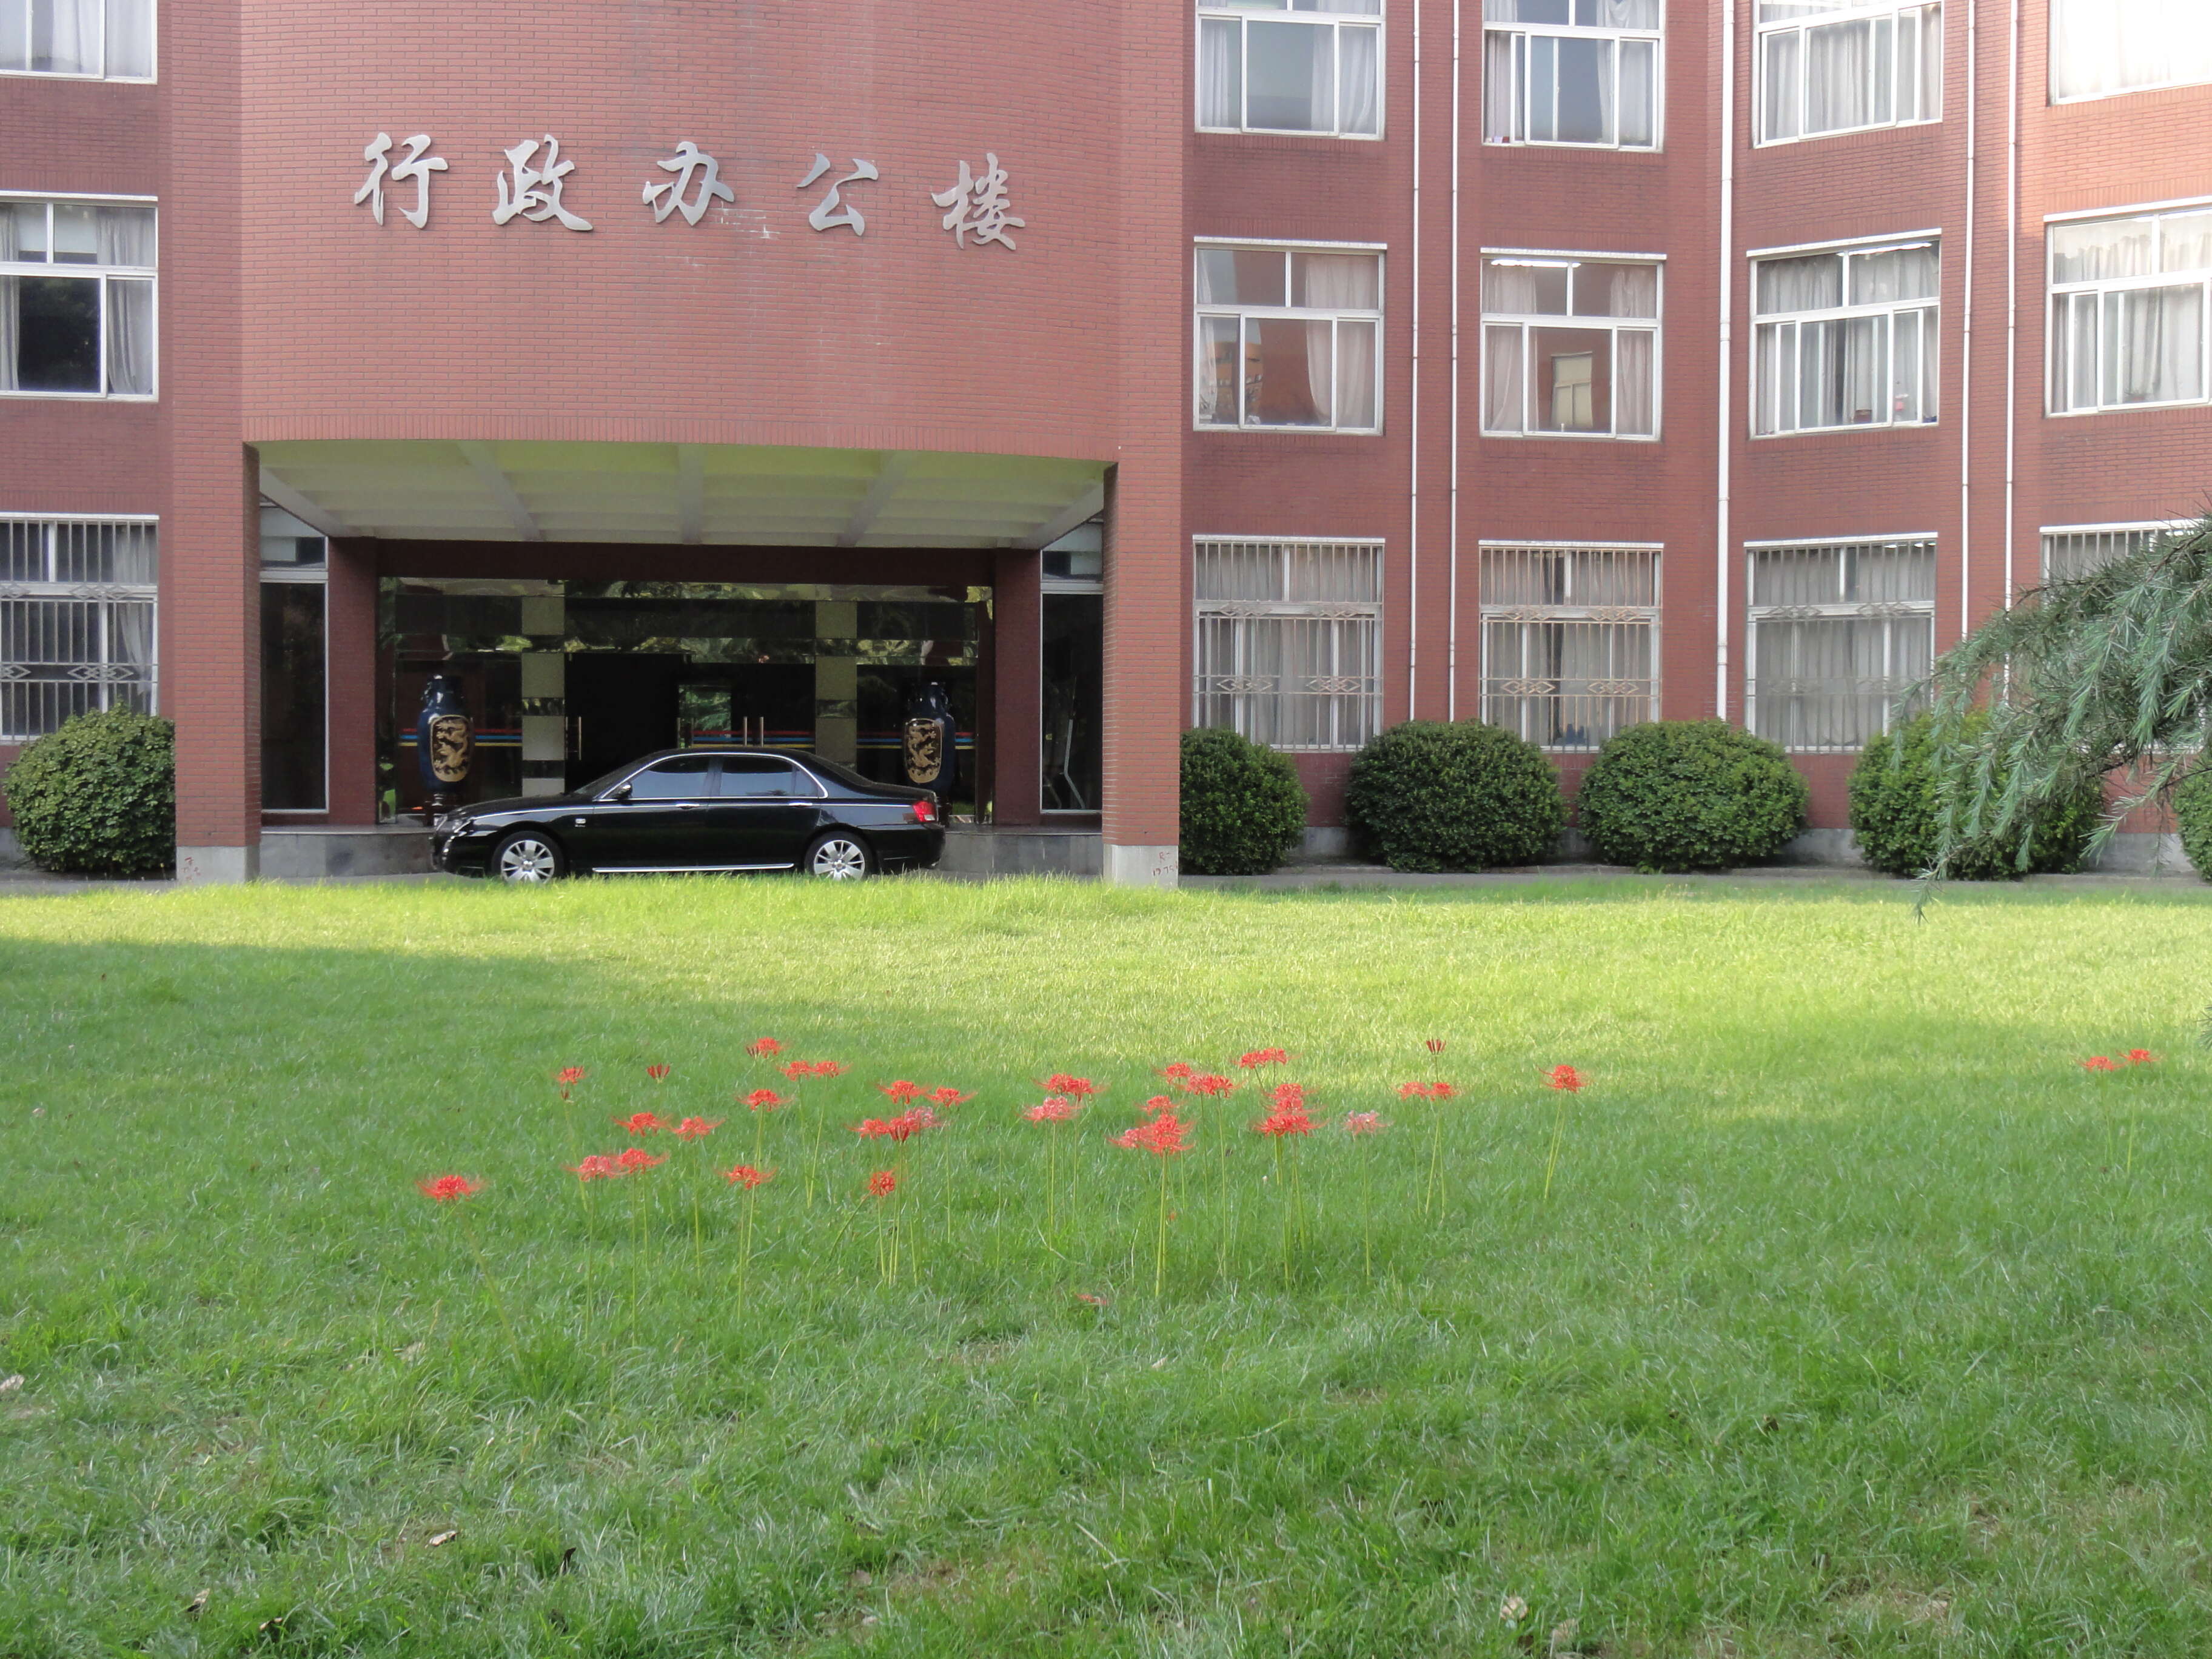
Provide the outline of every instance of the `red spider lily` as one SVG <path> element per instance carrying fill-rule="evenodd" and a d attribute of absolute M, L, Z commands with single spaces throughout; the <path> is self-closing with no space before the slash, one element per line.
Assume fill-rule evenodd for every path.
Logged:
<path fill-rule="evenodd" d="M 617 1124 L 635 1137 L 666 1129 L 669 1126 L 652 1112 L 640 1112 L 625 1120 L 614 1120 Z"/>
<path fill-rule="evenodd" d="M 916 1106 L 888 1120 L 870 1118 L 854 1127 L 853 1132 L 864 1138 L 889 1139 L 900 1145 L 919 1132 L 944 1127 L 929 1106 Z"/>
<path fill-rule="evenodd" d="M 418 1189 L 427 1196 L 440 1203 L 456 1200 L 471 1196 L 482 1190 L 482 1184 L 460 1175 L 446 1175 L 417 1182 Z"/>
<path fill-rule="evenodd" d="M 1091 1079 L 1061 1073 L 1051 1075 L 1042 1085 L 1048 1093 L 1079 1100 L 1097 1093 L 1097 1085 Z"/>
<path fill-rule="evenodd" d="M 696 1116 L 686 1116 L 672 1132 L 679 1138 L 688 1140 L 703 1138 L 720 1127 L 724 1120 L 708 1121 Z"/>
<path fill-rule="evenodd" d="M 1572 1092 L 1577 1091 L 1584 1086 L 1584 1080 L 1576 1068 L 1569 1065 L 1560 1065 L 1553 1068 L 1547 1075 L 1548 1086 L 1554 1090 Z"/>
<path fill-rule="evenodd" d="M 771 1057 L 783 1053 L 783 1045 L 775 1038 L 765 1036 L 757 1039 L 747 1045 L 747 1053 L 757 1057 Z"/>
<path fill-rule="evenodd" d="M 806 1066 L 806 1075 L 827 1079 L 833 1079 L 842 1074 L 847 1068 L 843 1063 L 830 1061 L 816 1061 Z"/>
<path fill-rule="evenodd" d="M 615 1158 L 603 1155 L 588 1155 L 577 1166 L 566 1166 L 581 1181 L 611 1178 L 619 1173 Z"/>
<path fill-rule="evenodd" d="M 743 1097 L 743 1103 L 753 1112 L 777 1109 L 789 1103 L 786 1098 L 768 1089 L 761 1089 L 751 1091 Z"/>
<path fill-rule="evenodd" d="M 1304 1101 L 1304 1086 L 1295 1083 L 1285 1083 L 1276 1085 L 1270 1092 L 1270 1098 L 1277 1108 L 1290 1106 L 1303 1107 Z"/>
<path fill-rule="evenodd" d="M 924 1091 L 921 1085 L 904 1079 L 898 1079 L 888 1085 L 878 1085 L 878 1091 L 883 1093 L 896 1104 L 905 1105 L 921 1097 Z"/>
<path fill-rule="evenodd" d="M 931 1091 L 928 1097 L 931 1102 L 939 1106 L 950 1107 L 963 1103 L 974 1097 L 972 1093 L 963 1093 L 955 1087 L 943 1086 Z"/>
<path fill-rule="evenodd" d="M 1249 1051 L 1241 1055 L 1237 1062 L 1240 1067 L 1249 1069 L 1271 1065 L 1288 1064 L 1288 1054 L 1279 1047 Z"/>
<path fill-rule="evenodd" d="M 1376 1111 L 1346 1113 L 1342 1126 L 1346 1133 L 1353 1136 L 1365 1136 L 1379 1133 L 1389 1127 Z"/>
<path fill-rule="evenodd" d="M 2106 1073 L 2116 1071 L 2118 1067 L 2113 1060 L 2105 1055 L 2094 1055 L 2079 1062 L 2083 1070 L 2093 1073 Z"/>
<path fill-rule="evenodd" d="M 1158 1116 L 1144 1123 L 1135 1125 L 1120 1135 L 1110 1138 L 1111 1144 L 1123 1148 L 1151 1152 L 1163 1158 L 1189 1150 L 1185 1139 L 1187 1127 L 1171 1110 L 1163 1110 Z"/>
<path fill-rule="evenodd" d="M 1444 1051 L 1446 1045 L 1444 1039 L 1433 1037 L 1425 1040 L 1425 1047 L 1431 1054 L 1440 1054 Z"/>
<path fill-rule="evenodd" d="M 1035 1122 L 1058 1122 L 1068 1121 L 1075 1115 L 1077 1109 L 1074 1101 L 1064 1097 L 1054 1096 L 1024 1111 L 1024 1115 L 1027 1120 Z"/>
<path fill-rule="evenodd" d="M 1139 1109 L 1149 1115 L 1156 1115 L 1170 1111 L 1176 1103 L 1171 1097 L 1165 1095 L 1157 1095 L 1143 1102 Z"/>
<path fill-rule="evenodd" d="M 654 1063 L 647 1066 L 646 1069 L 648 1078 L 657 1084 L 665 1080 L 670 1074 L 671 1067 L 665 1063 Z"/>
<path fill-rule="evenodd" d="M 1311 1132 L 1311 1121 L 1302 1101 L 1278 1102 L 1268 1114 L 1254 1125 L 1255 1131 L 1260 1134 L 1278 1138 L 1294 1135 L 1309 1135 Z"/>
<path fill-rule="evenodd" d="M 1182 1086 L 1190 1093 L 1207 1097 L 1224 1095 L 1234 1091 L 1238 1085 L 1230 1078 L 1218 1074 L 1204 1073 L 1191 1077 L 1185 1080 Z"/>
<path fill-rule="evenodd" d="M 577 1066 L 569 1066 L 562 1069 L 556 1074 L 556 1082 L 565 1088 L 581 1081 L 586 1074 L 584 1069 Z"/>
<path fill-rule="evenodd" d="M 1195 1073 L 1195 1068 L 1188 1063 L 1176 1062 L 1164 1068 L 1160 1074 L 1173 1082 L 1181 1083 L 1193 1077 Z"/>
<path fill-rule="evenodd" d="M 750 1190 L 763 1184 L 773 1178 L 774 1171 L 762 1170 L 750 1165 L 741 1164 L 726 1172 L 726 1181 Z"/>
<path fill-rule="evenodd" d="M 652 1155 L 639 1147 L 631 1147 L 623 1152 L 614 1161 L 621 1173 L 632 1173 L 656 1166 L 667 1161 L 665 1157 Z"/>
<path fill-rule="evenodd" d="M 808 1062 L 799 1060 L 787 1063 L 781 1068 L 784 1075 L 793 1080 L 799 1080 L 812 1075 L 812 1066 Z"/>
<path fill-rule="evenodd" d="M 891 1170 L 878 1170 L 869 1176 L 866 1188 L 871 1195 L 878 1198 L 886 1197 L 895 1192 L 899 1183 L 896 1176 Z"/>
<path fill-rule="evenodd" d="M 1104 1307 L 1109 1304 L 1109 1299 L 1104 1296 L 1090 1292 L 1078 1291 L 1074 1293 L 1076 1299 L 1097 1307 Z"/>
<path fill-rule="evenodd" d="M 2153 1052 L 2145 1049 L 2136 1048 L 2129 1051 L 2125 1058 L 2129 1065 L 2133 1066 L 2155 1064 L 2158 1058 Z"/>
<path fill-rule="evenodd" d="M 1449 1084 L 1440 1081 L 1425 1083 L 1416 1081 L 1400 1085 L 1399 1092 L 1401 1097 L 1443 1100 L 1455 1097 L 1456 1091 Z"/>

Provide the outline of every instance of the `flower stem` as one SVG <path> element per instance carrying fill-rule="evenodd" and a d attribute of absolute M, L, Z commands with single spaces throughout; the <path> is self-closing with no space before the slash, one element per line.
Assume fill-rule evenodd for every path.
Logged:
<path fill-rule="evenodd" d="M 1551 1190 L 1565 1124 L 1567 1096 L 1563 1092 L 1559 1097 L 1555 1120 L 1555 1126 L 1547 1161 L 1543 1198 L 1547 1203 Z"/>
<path fill-rule="evenodd" d="M 1155 1294 L 1157 1298 L 1164 1293 L 1168 1234 L 1168 1217 L 1170 1192 L 1168 1159 L 1164 1154 L 1159 1154 L 1160 1183 L 1158 1231 L 1156 1242 Z"/>

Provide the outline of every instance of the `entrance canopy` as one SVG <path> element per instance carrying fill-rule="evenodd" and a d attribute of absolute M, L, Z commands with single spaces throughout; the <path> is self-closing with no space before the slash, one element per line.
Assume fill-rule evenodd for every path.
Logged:
<path fill-rule="evenodd" d="M 414 539 L 878 548 L 1042 548 L 1097 513 L 1103 503 L 1103 463 L 1067 459 L 930 451 L 854 450 L 769 446 L 598 442 L 319 440 L 271 441 L 260 445 L 262 493 L 328 536 Z"/>

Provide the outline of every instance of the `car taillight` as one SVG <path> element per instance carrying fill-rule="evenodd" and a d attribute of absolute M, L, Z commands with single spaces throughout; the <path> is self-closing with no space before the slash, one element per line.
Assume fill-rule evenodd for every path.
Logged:
<path fill-rule="evenodd" d="M 910 808 L 913 822 L 925 825 L 937 821 L 937 814 L 934 802 L 925 799 L 912 802 Z"/>

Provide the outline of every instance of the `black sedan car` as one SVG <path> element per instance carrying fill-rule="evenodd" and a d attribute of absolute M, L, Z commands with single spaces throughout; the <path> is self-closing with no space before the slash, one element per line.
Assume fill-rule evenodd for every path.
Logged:
<path fill-rule="evenodd" d="M 875 872 L 935 866 L 943 854 L 944 833 L 935 795 L 927 790 L 879 784 L 810 753 L 695 749 L 658 752 L 564 794 L 490 801 L 448 812 L 434 826 L 434 853 L 439 869 L 520 883 L 548 881 L 571 873 L 717 872 L 799 870 L 826 879 L 856 880 Z"/>

